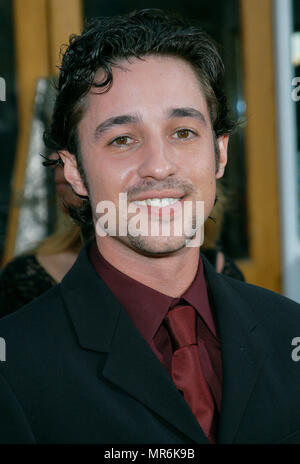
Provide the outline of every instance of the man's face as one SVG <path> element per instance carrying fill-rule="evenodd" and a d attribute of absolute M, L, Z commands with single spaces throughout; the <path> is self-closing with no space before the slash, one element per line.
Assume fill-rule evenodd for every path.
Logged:
<path fill-rule="evenodd" d="M 139 207 L 142 229 L 147 224 L 149 233 L 154 224 L 163 224 L 162 210 L 171 223 L 171 236 L 167 237 L 149 235 L 109 237 L 109 240 L 118 240 L 137 251 L 153 255 L 176 252 L 184 247 L 189 234 L 175 235 L 174 229 L 182 219 L 179 213 L 186 201 L 192 201 L 194 216 L 196 201 L 204 201 L 204 214 L 206 220 L 212 208 L 215 198 L 215 179 L 223 175 L 227 159 L 227 147 L 228 137 L 220 137 L 217 141 L 220 153 L 219 165 L 216 172 L 213 134 L 207 105 L 195 73 L 189 64 L 178 58 L 156 56 L 152 55 L 141 60 L 135 58 L 120 62 L 121 67 L 113 67 L 113 85 L 108 92 L 100 94 L 94 88 L 89 93 L 85 112 L 78 129 L 83 165 L 89 189 L 89 194 L 81 180 L 72 155 L 67 156 L 65 160 L 65 176 L 72 185 L 75 191 L 81 195 L 89 195 L 95 220 L 97 203 L 106 200 L 112 201 L 116 206 L 118 213 L 119 193 L 128 193 L 128 206 L 133 202 Z M 95 77 L 95 81 L 102 80 L 104 71 L 99 70 Z M 129 223 L 132 216 L 128 214 Z"/>

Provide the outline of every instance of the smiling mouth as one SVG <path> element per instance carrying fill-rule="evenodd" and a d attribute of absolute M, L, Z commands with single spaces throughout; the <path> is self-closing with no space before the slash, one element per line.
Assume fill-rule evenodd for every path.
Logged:
<path fill-rule="evenodd" d="M 185 197 L 175 198 L 169 197 L 167 197 L 163 198 L 150 198 L 142 200 L 137 200 L 132 202 L 138 206 L 149 206 L 161 208 L 167 207 L 175 204 L 183 199 Z"/>

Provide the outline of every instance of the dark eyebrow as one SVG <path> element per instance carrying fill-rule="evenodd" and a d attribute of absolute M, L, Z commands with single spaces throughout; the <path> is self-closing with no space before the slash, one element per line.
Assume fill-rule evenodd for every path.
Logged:
<path fill-rule="evenodd" d="M 96 127 L 95 132 L 95 138 L 97 138 L 110 129 L 115 126 L 129 124 L 136 124 L 140 122 L 141 118 L 136 114 L 130 114 L 126 115 L 121 115 L 113 117 L 110 118 L 101 123 Z"/>
<path fill-rule="evenodd" d="M 173 108 L 168 111 L 168 118 L 185 117 L 195 118 L 199 120 L 205 125 L 207 124 L 206 120 L 203 114 L 198 110 L 194 108 L 190 107 L 182 107 L 178 108 Z"/>
<path fill-rule="evenodd" d="M 136 124 L 141 122 L 141 117 L 137 114 L 125 114 L 112 117 L 104 121 L 97 126 L 95 130 L 95 138 L 98 138 L 111 128 L 115 126 L 129 124 Z M 195 118 L 201 121 L 206 126 L 206 120 L 203 114 L 198 110 L 194 108 L 190 107 L 181 107 L 179 108 L 173 108 L 168 111 L 167 114 L 168 119 L 172 118 L 181 117 L 188 117 Z"/>

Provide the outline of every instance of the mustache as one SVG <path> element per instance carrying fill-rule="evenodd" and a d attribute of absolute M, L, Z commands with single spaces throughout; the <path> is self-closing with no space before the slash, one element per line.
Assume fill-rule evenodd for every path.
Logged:
<path fill-rule="evenodd" d="M 126 191 L 129 201 L 130 201 L 132 197 L 141 193 L 146 193 L 152 190 L 162 191 L 172 189 L 181 191 L 183 194 L 183 196 L 193 193 L 195 190 L 195 188 L 191 182 L 184 180 L 168 178 L 163 183 L 159 183 L 154 180 L 149 180 L 135 186 L 131 187 Z"/>

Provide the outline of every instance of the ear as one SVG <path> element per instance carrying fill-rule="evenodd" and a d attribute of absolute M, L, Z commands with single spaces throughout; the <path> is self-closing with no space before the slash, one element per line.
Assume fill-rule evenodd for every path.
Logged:
<path fill-rule="evenodd" d="M 223 135 L 219 137 L 218 136 L 217 142 L 219 150 L 219 158 L 218 169 L 216 173 L 216 179 L 220 178 L 224 175 L 225 167 L 227 163 L 227 151 L 228 147 L 229 135 Z"/>
<path fill-rule="evenodd" d="M 77 162 L 75 156 L 69 152 L 65 150 L 58 152 L 64 164 L 64 175 L 66 180 L 71 186 L 74 191 L 78 194 L 84 196 L 88 196 L 88 193 L 85 187 L 81 177 L 77 166 Z"/>

